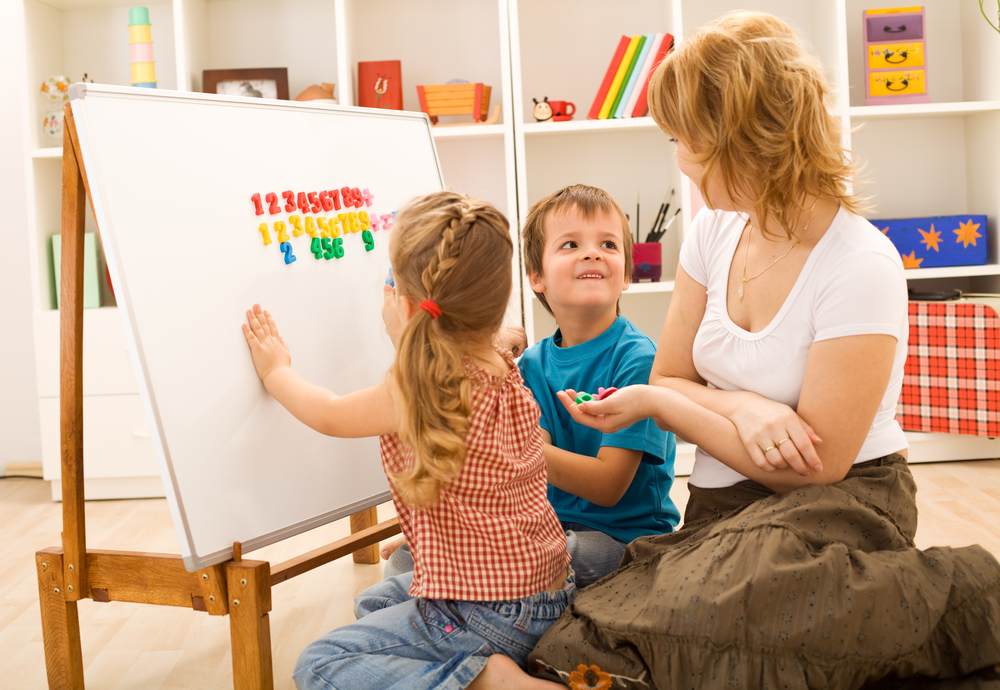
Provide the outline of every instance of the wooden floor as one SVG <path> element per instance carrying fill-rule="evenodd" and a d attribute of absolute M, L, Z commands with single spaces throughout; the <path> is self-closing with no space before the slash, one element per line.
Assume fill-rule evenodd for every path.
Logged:
<path fill-rule="evenodd" d="M 181 609 L 84 600 L 79 605 L 86 684 L 89 690 L 232 689 L 228 618 Z M 51 501 L 48 483 L 38 480 L 0 479 L 0 651 L 0 690 L 45 689 L 46 681 L 33 553 L 38 549 L 60 545 L 61 506 Z M 981 544 L 1000 559 L 1000 460 L 913 465 L 919 488 L 920 523 L 917 546 Z M 301 648 L 325 632 L 352 620 L 352 597 L 380 578 L 382 565 L 357 565 L 346 558 L 274 587 L 270 619 L 276 690 L 292 690 L 291 671 Z M 86 505 L 89 548 L 179 553 L 165 500 L 93 501 Z M 253 553 L 246 557 L 279 562 L 348 535 L 346 520 Z M 685 480 L 676 481 L 673 499 L 682 507 L 688 495 Z M 380 520 L 393 515 L 388 505 L 380 508 Z"/>

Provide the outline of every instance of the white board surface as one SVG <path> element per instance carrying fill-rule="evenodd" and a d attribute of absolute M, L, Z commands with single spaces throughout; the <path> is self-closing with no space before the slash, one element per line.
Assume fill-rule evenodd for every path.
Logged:
<path fill-rule="evenodd" d="M 308 379 L 341 394 L 378 383 L 392 362 L 393 349 L 380 318 L 392 213 L 411 197 L 443 188 L 443 182 L 427 118 L 422 114 L 85 84 L 71 87 L 71 103 L 98 226 L 185 565 L 190 572 L 230 559 L 237 540 L 247 552 L 388 500 L 388 486 L 380 464 L 377 439 L 335 439 L 318 434 L 296 420 L 268 395 L 256 375 L 241 328 L 246 309 L 257 301 L 273 314 L 291 350 L 293 367 Z M 315 257 L 310 233 L 294 236 L 293 215 L 305 229 L 322 218 L 339 230 L 343 256 L 338 258 L 333 236 Z M 360 208 L 332 208 L 333 196 L 318 193 L 345 188 L 369 191 Z M 363 211 L 377 218 L 378 230 L 342 232 L 354 212 L 361 228 Z M 295 261 L 287 264 L 279 245 L 276 221 L 284 222 Z M 307 209 L 287 210 L 285 192 L 304 193 Z M 263 215 L 258 215 L 251 195 L 260 194 Z M 278 213 L 265 198 L 269 192 L 278 196 Z M 266 222 L 271 244 L 265 244 L 261 224 Z"/>

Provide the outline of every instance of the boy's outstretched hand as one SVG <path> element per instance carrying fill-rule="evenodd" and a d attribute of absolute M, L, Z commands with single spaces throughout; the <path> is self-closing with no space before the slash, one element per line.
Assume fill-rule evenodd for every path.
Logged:
<path fill-rule="evenodd" d="M 259 378 L 263 381 L 274 371 L 284 366 L 290 366 L 291 360 L 289 348 L 279 333 L 274 318 L 257 303 L 252 308 L 246 311 L 247 323 L 242 325 L 243 331 L 249 345 L 254 365 Z"/>
<path fill-rule="evenodd" d="M 601 400 L 576 403 L 577 391 L 570 389 L 558 392 L 557 396 L 575 421 L 606 433 L 612 433 L 625 428 L 643 419 L 653 416 L 655 410 L 650 399 L 652 390 L 650 386 L 642 385 L 633 385 L 620 388 L 612 395 Z"/>

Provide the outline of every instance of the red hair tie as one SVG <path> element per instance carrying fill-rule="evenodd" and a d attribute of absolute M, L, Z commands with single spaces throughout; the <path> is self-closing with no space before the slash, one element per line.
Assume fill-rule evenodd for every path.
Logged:
<path fill-rule="evenodd" d="M 431 316 L 432 320 L 440 316 L 442 312 L 439 306 L 432 299 L 426 299 L 419 305 L 420 309 L 427 311 Z"/>

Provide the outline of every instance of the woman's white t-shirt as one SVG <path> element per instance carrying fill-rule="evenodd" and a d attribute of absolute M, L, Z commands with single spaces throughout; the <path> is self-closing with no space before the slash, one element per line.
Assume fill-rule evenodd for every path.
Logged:
<path fill-rule="evenodd" d="M 736 325 L 729 317 L 727 306 L 728 277 L 733 256 L 748 218 L 745 214 L 704 209 L 696 216 L 680 252 L 680 262 L 687 274 L 707 289 L 706 311 L 693 344 L 693 362 L 700 376 L 718 389 L 751 391 L 797 409 L 811 344 L 824 340 L 863 334 L 886 334 L 898 339 L 890 380 L 865 442 L 854 462 L 865 462 L 908 447 L 907 441 L 894 416 L 902 384 L 908 330 L 907 289 L 900 256 L 890 241 L 868 221 L 841 208 L 826 233 L 814 247 L 790 293 L 776 316 L 762 331 L 751 333 Z M 727 487 L 747 479 L 698 447 L 690 482 L 699 488 Z"/>

